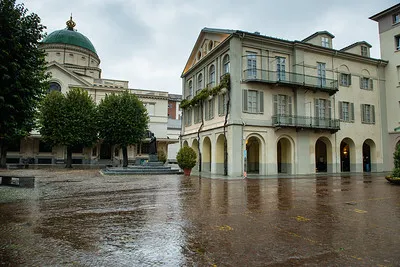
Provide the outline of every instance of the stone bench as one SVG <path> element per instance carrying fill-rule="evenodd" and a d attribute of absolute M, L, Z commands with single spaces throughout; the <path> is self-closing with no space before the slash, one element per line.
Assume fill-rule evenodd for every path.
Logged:
<path fill-rule="evenodd" d="M 16 185 L 22 187 L 30 188 L 34 188 L 35 182 L 35 177 L 33 176 L 27 176 L 7 175 L 1 175 L 0 173 L 1 182 L 0 184 L 3 185 Z M 13 179 L 14 177 L 14 181 Z"/>

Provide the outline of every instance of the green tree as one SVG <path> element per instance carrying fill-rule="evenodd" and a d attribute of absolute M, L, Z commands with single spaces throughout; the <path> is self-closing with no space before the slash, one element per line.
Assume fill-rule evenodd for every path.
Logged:
<path fill-rule="evenodd" d="M 395 151 L 393 155 L 394 163 L 394 168 L 392 172 L 392 176 L 395 177 L 400 177 L 400 144 L 397 144 L 396 147 Z"/>
<path fill-rule="evenodd" d="M 48 86 L 47 81 L 47 76 L 45 72 L 45 54 L 39 47 L 39 42 L 44 36 L 43 30 L 46 28 L 41 24 L 40 17 L 33 13 L 27 15 L 27 9 L 21 4 L 16 5 L 15 0 L 1 0 L 0 3 L 0 152 L 1 156 L 0 167 L 5 167 L 8 144 L 19 139 L 24 136 L 28 135 L 34 126 L 37 106 L 44 94 Z"/>
<path fill-rule="evenodd" d="M 72 168 L 72 148 L 79 145 L 86 146 L 92 146 L 97 140 L 97 112 L 96 105 L 92 98 L 89 96 L 87 91 L 78 88 L 74 88 L 65 95 L 57 91 L 53 91 L 45 97 L 40 107 L 39 119 L 40 131 L 44 141 L 52 145 L 62 145 L 67 147 L 67 159 L 66 168 Z"/>
<path fill-rule="evenodd" d="M 123 165 L 125 168 L 128 164 L 127 146 L 137 144 L 146 137 L 149 119 L 147 113 L 147 111 L 142 102 L 138 99 L 136 95 L 132 94 L 125 90 L 122 94 L 116 94 L 106 95 L 105 99 L 102 99 L 98 107 L 99 120 L 99 137 L 103 139 L 107 143 L 114 145 L 119 145 L 123 151 Z"/>

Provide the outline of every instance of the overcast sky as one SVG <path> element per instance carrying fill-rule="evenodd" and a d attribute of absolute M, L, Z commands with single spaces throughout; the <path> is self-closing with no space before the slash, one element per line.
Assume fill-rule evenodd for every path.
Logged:
<path fill-rule="evenodd" d="M 47 29 L 48 33 L 66 27 L 65 23 L 72 13 L 78 31 L 88 37 L 94 45 L 101 60 L 102 78 L 128 80 L 130 88 L 158 90 L 181 94 L 181 80 L 180 76 L 201 29 L 205 27 L 231 29 L 253 32 L 258 31 L 264 35 L 291 40 L 301 40 L 317 31 L 326 30 L 335 35 L 333 43 L 335 49 L 340 49 L 355 42 L 364 40 L 372 45 L 371 57 L 380 57 L 377 23 L 367 18 L 398 3 L 394 0 L 343 0 L 329 1 L 311 0 L 293 1 L 284 0 L 278 1 L 266 0 L 246 1 L 224 0 L 99 0 L 27 0 L 23 2 L 30 12 L 38 13 Z"/>

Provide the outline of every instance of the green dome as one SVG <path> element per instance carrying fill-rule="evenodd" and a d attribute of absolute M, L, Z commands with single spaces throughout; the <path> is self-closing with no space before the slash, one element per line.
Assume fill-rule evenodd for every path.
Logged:
<path fill-rule="evenodd" d="M 53 43 L 74 45 L 80 47 L 85 48 L 93 52 L 97 55 L 97 53 L 93 45 L 89 39 L 87 37 L 71 28 L 72 29 L 64 29 L 55 31 L 49 34 L 42 42 L 46 44 L 51 44 Z"/>

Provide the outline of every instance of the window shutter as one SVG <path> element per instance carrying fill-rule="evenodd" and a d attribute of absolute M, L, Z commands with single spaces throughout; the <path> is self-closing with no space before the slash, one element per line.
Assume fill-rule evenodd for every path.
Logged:
<path fill-rule="evenodd" d="M 330 100 L 326 100 L 326 108 L 325 113 L 326 111 L 325 116 L 325 118 L 329 118 L 330 120 L 331 116 L 331 102 Z"/>
<path fill-rule="evenodd" d="M 369 89 L 372 90 L 373 90 L 373 79 L 369 79 Z"/>
<path fill-rule="evenodd" d="M 339 117 L 340 120 L 343 120 L 343 116 L 342 103 L 340 100 L 338 103 Z"/>
<path fill-rule="evenodd" d="M 272 114 L 277 115 L 278 115 L 278 95 L 273 95 L 273 105 L 274 111 L 273 111 L 274 113 Z"/>
<path fill-rule="evenodd" d="M 361 122 L 364 123 L 365 121 L 365 115 L 364 104 L 361 104 Z"/>
<path fill-rule="evenodd" d="M 248 95 L 247 97 L 248 90 L 244 89 L 243 92 L 243 111 L 247 112 L 248 110 Z"/>
<path fill-rule="evenodd" d="M 349 112 L 350 113 L 349 116 L 351 121 L 354 122 L 354 103 L 350 103 Z"/>
<path fill-rule="evenodd" d="M 261 113 L 265 112 L 264 111 L 264 100 L 263 93 L 262 91 L 258 91 L 258 94 L 257 95 L 259 99 L 258 100 L 259 105 L 258 110 Z"/>
<path fill-rule="evenodd" d="M 223 101 L 222 99 L 223 95 L 218 95 L 218 115 L 220 116 L 224 114 L 222 114 L 223 110 L 222 112 L 223 108 Z"/>
<path fill-rule="evenodd" d="M 351 83 L 351 74 L 348 74 L 348 84 L 350 87 Z"/>
<path fill-rule="evenodd" d="M 374 105 L 369 106 L 371 107 L 371 119 L 372 119 L 371 123 L 375 124 L 375 110 Z"/>
<path fill-rule="evenodd" d="M 292 116 L 292 97 L 290 96 L 288 96 L 288 112 L 290 112 L 286 115 Z"/>
<path fill-rule="evenodd" d="M 214 98 L 209 101 L 210 109 L 210 119 L 213 119 L 214 117 L 215 102 L 214 99 L 216 98 Z"/>
<path fill-rule="evenodd" d="M 205 114 L 205 119 L 208 120 L 209 118 L 209 106 L 208 108 L 209 104 L 208 100 L 206 100 L 205 102 L 204 100 Z"/>
<path fill-rule="evenodd" d="M 314 99 L 314 107 L 315 105 L 314 117 L 318 118 L 319 116 L 319 111 L 318 113 L 319 109 L 319 103 L 318 99 Z"/>

